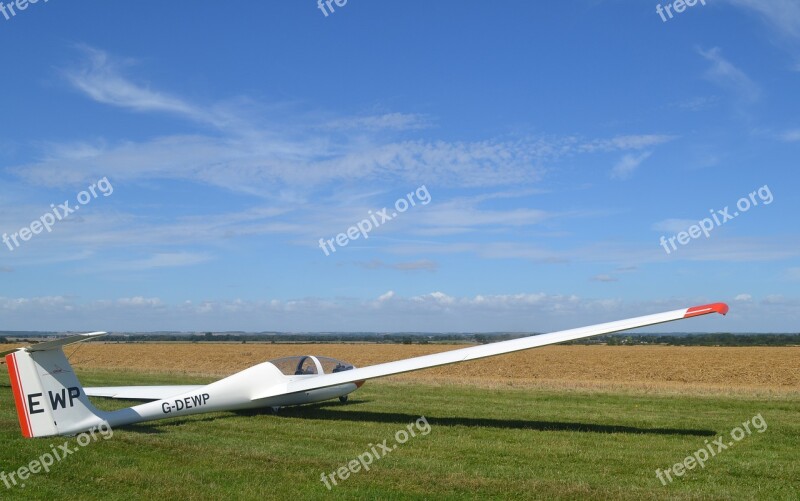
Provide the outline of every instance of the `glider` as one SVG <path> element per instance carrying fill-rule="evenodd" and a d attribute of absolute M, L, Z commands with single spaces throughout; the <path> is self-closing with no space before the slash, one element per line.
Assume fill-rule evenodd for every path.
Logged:
<path fill-rule="evenodd" d="M 338 398 L 343 401 L 369 379 L 499 355 L 547 345 L 663 323 L 712 313 L 727 314 L 728 306 L 722 302 L 589 326 L 460 349 L 360 368 L 330 358 L 310 356 L 290 357 L 261 363 L 207 385 L 179 386 L 141 386 L 82 388 L 63 351 L 64 346 L 102 336 L 105 332 L 74 335 L 21 348 L 4 353 L 22 434 L 28 438 L 75 434 L 106 426 L 115 427 L 153 420 L 213 412 L 298 405 Z M 102 411 L 95 408 L 89 400 L 89 396 L 148 401 L 139 405 L 114 411 Z"/>

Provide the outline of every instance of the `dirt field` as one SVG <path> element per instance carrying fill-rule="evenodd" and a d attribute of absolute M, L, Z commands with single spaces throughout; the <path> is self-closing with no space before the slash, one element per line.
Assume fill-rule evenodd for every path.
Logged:
<path fill-rule="evenodd" d="M 550 388 L 554 389 L 623 390 L 649 393 L 750 394 L 800 396 L 800 347 L 770 348 L 669 347 L 663 346 L 552 346 L 507 355 L 391 377 L 393 381 L 419 381 L 427 384 Z M 75 369 L 94 369 L 217 376 L 227 375 L 263 361 L 285 356 L 311 354 L 328 356 L 363 366 L 463 347 L 462 345 L 299 344 L 111 344 L 89 343 L 69 348 L 67 353 Z"/>

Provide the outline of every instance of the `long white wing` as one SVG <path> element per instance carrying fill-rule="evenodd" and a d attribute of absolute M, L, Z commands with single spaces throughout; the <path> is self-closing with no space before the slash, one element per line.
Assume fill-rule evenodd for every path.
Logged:
<path fill-rule="evenodd" d="M 724 302 L 705 305 L 579 328 L 455 350 L 386 363 L 274 385 L 255 395 L 253 400 L 333 386 L 423 369 L 493 356 L 573 340 L 668 322 L 681 319 L 713 313 L 727 314 L 729 308 Z"/>

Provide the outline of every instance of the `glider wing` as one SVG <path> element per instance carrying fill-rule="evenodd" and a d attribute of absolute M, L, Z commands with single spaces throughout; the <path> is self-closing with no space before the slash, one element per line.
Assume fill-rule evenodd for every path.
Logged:
<path fill-rule="evenodd" d="M 727 314 L 729 308 L 724 302 L 705 305 L 649 315 L 573 329 L 449 351 L 355 369 L 316 377 L 276 384 L 255 395 L 253 400 L 306 391 L 424 369 L 439 366 L 494 356 L 543 346 L 568 341 L 653 325 L 713 313 Z"/>

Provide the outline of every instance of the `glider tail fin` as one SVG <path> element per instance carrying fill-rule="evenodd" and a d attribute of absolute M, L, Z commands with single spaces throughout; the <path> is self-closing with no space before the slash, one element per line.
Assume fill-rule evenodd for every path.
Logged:
<path fill-rule="evenodd" d="M 62 349 L 66 345 L 106 334 L 97 332 L 48 341 L 16 350 L 5 356 L 18 417 L 23 436 L 29 438 L 76 433 L 104 422 L 103 413 L 95 409 L 88 399 Z"/>

